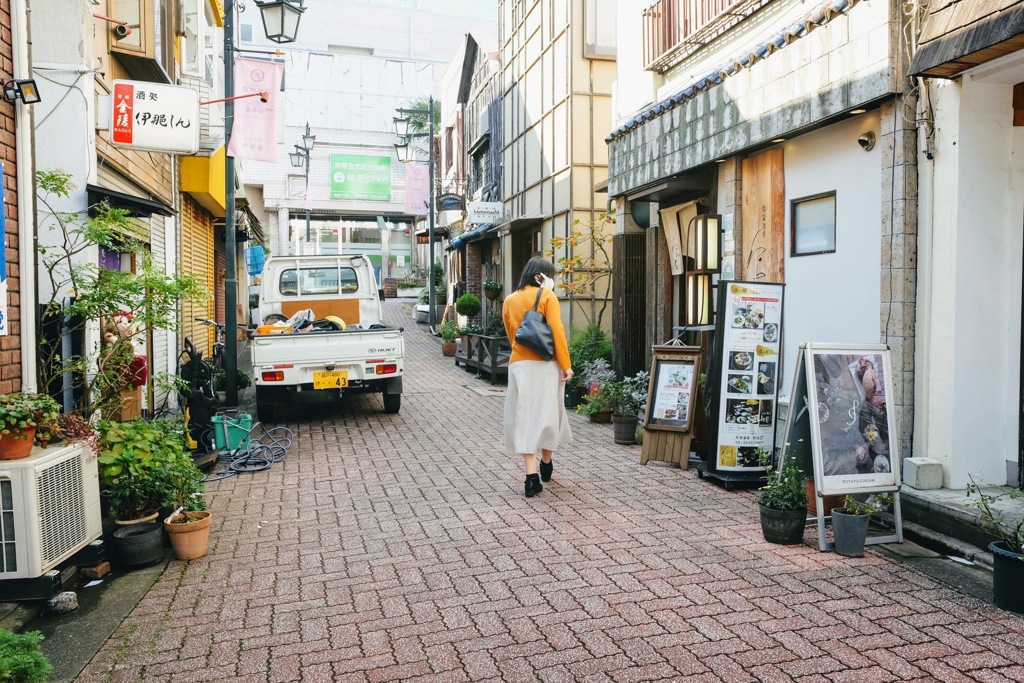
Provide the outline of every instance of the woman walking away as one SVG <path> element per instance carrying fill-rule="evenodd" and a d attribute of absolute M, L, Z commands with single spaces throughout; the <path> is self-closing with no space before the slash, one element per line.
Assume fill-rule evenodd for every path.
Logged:
<path fill-rule="evenodd" d="M 558 298 L 553 291 L 554 263 L 541 257 L 534 257 L 524 267 L 517 290 L 505 299 L 503 307 L 504 326 L 509 339 L 513 340 L 504 410 L 504 435 L 506 450 L 509 455 L 522 454 L 525 468 L 525 495 L 530 498 L 543 490 L 542 482 L 550 481 L 553 469 L 552 456 L 554 450 L 571 442 L 572 436 L 564 406 L 564 384 L 573 376 Z M 552 330 L 555 352 L 552 360 L 545 360 L 533 350 L 515 341 L 516 333 L 526 312 L 532 310 L 535 304 Z M 536 461 L 538 450 L 541 455 L 541 462 Z"/>

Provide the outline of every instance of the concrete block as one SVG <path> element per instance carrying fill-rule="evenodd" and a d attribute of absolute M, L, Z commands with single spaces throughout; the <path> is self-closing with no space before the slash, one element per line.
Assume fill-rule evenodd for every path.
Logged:
<path fill-rule="evenodd" d="M 906 485 L 919 490 L 933 490 L 942 488 L 943 480 L 943 469 L 941 463 L 930 458 L 918 457 L 904 458 L 903 465 L 903 480 Z"/>
<path fill-rule="evenodd" d="M 95 580 L 103 578 L 110 573 L 111 569 L 109 562 L 103 562 L 93 567 L 82 568 L 80 573 L 85 579 Z"/>

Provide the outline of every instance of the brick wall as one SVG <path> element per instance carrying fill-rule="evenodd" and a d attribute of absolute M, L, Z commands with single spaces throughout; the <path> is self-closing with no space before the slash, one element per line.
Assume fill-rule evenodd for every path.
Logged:
<path fill-rule="evenodd" d="M 0 100 L 0 160 L 3 164 L 4 213 L 6 222 L 4 239 L 8 289 L 8 334 L 0 338 L 0 394 L 21 391 L 21 335 L 19 245 L 19 226 L 14 108 L 14 104 Z M 5 82 L 13 77 L 13 53 L 10 30 L 2 30 L 0 34 L 0 75 Z M 11 21 L 9 0 L 0 0 L 0 26 L 11 27 Z"/>

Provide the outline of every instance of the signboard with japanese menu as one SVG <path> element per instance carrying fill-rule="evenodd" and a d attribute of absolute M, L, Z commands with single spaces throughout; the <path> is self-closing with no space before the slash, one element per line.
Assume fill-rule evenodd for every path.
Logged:
<path fill-rule="evenodd" d="M 773 450 L 775 436 L 778 377 L 781 367 L 781 349 L 784 284 L 734 281 L 721 283 L 718 289 L 715 359 L 709 384 L 713 398 L 711 423 L 713 451 L 708 453 L 707 470 L 756 474 L 764 471 L 758 455 L 758 449 Z"/>
<path fill-rule="evenodd" d="M 199 116 L 199 94 L 195 89 L 188 87 L 122 80 L 115 80 L 112 84 L 110 122 L 110 141 L 113 145 L 146 151 L 156 151 L 192 155 L 198 150 L 200 133 Z"/>

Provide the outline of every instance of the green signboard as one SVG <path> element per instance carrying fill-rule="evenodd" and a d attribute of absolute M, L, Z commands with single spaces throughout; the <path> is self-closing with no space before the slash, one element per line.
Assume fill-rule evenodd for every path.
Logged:
<path fill-rule="evenodd" d="M 333 154 L 331 158 L 331 199 L 391 201 L 391 156 L 372 156 Z"/>

